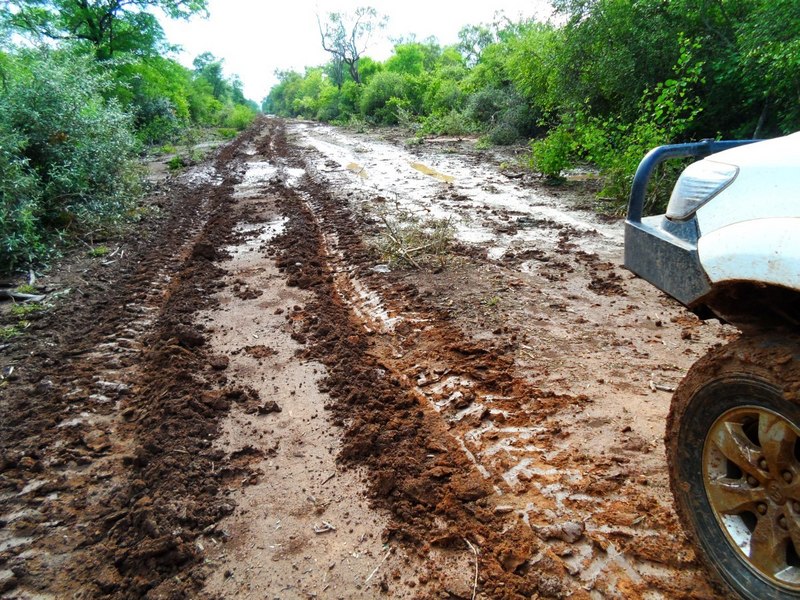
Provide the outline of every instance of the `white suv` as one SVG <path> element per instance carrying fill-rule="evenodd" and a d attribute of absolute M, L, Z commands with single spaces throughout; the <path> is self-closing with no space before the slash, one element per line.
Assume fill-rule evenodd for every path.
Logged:
<path fill-rule="evenodd" d="M 680 518 L 715 580 L 744 599 L 800 598 L 800 310 L 800 133 L 766 141 L 722 142 L 713 141 L 657 147 L 644 158 L 635 177 L 626 221 L 624 265 L 702 316 L 715 316 L 740 328 L 744 335 L 727 345 L 711 351 L 691 368 L 673 397 L 665 438 L 672 490 Z M 677 182 L 665 215 L 642 217 L 647 183 L 656 166 L 667 159 L 705 156 L 685 169 Z"/>

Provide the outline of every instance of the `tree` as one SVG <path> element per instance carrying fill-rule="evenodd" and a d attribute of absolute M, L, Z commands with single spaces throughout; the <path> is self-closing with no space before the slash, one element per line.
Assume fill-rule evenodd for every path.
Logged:
<path fill-rule="evenodd" d="M 212 94 L 216 99 L 221 100 L 227 88 L 227 83 L 224 78 L 223 73 L 223 60 L 216 58 L 211 52 L 205 52 L 194 59 L 193 64 L 196 74 L 210 84 L 212 88 Z"/>
<path fill-rule="evenodd" d="M 41 37 L 57 40 L 77 40 L 87 42 L 93 46 L 97 60 L 109 59 L 117 52 L 153 53 L 164 40 L 163 32 L 155 16 L 150 13 L 150 9 L 159 8 L 172 18 L 187 18 L 195 14 L 207 14 L 207 0 L 19 0 L 15 9 L 5 9 L 2 17 L 17 29 Z"/>
<path fill-rule="evenodd" d="M 323 49 L 331 54 L 334 65 L 334 72 L 342 72 L 345 65 L 354 82 L 361 83 L 358 67 L 359 61 L 366 50 L 372 33 L 384 27 L 386 22 L 386 17 L 379 17 L 377 11 L 371 7 L 358 7 L 353 14 L 336 12 L 328 14 L 328 18 L 324 25 L 317 14 L 317 20 Z M 339 77 L 337 83 L 340 87 L 345 78 Z"/>
<path fill-rule="evenodd" d="M 489 27 L 482 25 L 466 25 L 458 33 L 459 42 L 457 47 L 467 61 L 468 66 L 472 67 L 476 65 L 484 49 L 495 41 L 495 36 Z"/>

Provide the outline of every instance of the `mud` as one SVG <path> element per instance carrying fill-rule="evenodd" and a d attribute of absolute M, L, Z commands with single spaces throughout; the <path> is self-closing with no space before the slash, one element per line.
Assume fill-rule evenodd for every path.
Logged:
<path fill-rule="evenodd" d="M 669 394 L 693 360 L 736 334 L 729 328 L 703 323 L 620 268 L 620 225 L 588 213 L 580 182 L 553 191 L 532 180 L 503 176 L 493 159 L 458 141 L 407 150 L 390 141 L 309 124 L 264 119 L 208 162 L 169 182 L 152 200 L 162 215 L 145 222 L 134 238 L 118 241 L 123 257 L 109 265 L 75 258 L 43 282 L 53 290 L 73 290 L 3 349 L 0 590 L 8 598 L 332 597 L 463 598 L 715 598 L 677 522 L 670 500 L 662 441 Z M 417 269 L 379 253 L 388 218 L 453 222 L 456 236 L 447 253 Z"/>

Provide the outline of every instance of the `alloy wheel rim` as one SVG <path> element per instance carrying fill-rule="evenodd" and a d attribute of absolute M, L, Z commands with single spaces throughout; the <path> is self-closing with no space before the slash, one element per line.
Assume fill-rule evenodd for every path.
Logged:
<path fill-rule="evenodd" d="M 715 517 L 727 539 L 751 571 L 772 584 L 795 591 L 800 590 L 800 457 L 800 428 L 775 412 L 758 406 L 744 406 L 727 411 L 718 418 L 707 434 L 703 451 L 703 479 L 706 495 Z"/>

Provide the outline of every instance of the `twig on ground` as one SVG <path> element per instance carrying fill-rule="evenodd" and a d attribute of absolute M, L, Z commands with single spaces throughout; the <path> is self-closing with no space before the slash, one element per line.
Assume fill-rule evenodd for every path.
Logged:
<path fill-rule="evenodd" d="M 473 587 L 472 600 L 475 600 L 477 591 L 478 580 L 479 570 L 479 564 L 478 553 L 477 549 L 467 538 L 463 538 L 464 540 L 472 551 L 475 557 L 475 574 Z"/>
<path fill-rule="evenodd" d="M 675 387 L 667 385 L 657 383 L 651 380 L 649 383 L 649 387 L 653 392 L 658 391 L 662 391 L 671 393 L 675 391 Z"/>
<path fill-rule="evenodd" d="M 329 523 L 330 522 L 323 521 L 321 526 L 316 524 L 313 529 L 316 534 L 320 534 L 329 532 L 336 531 L 336 527 Z"/>
<path fill-rule="evenodd" d="M 381 561 L 370 574 L 365 580 L 364 585 L 368 583 L 377 572 L 383 564 L 388 558 L 391 553 L 391 548 L 386 553 Z"/>
<path fill-rule="evenodd" d="M 389 236 L 396 245 L 398 255 L 410 264 L 417 269 L 420 269 L 420 265 L 409 255 L 409 251 L 405 248 L 404 244 L 400 241 L 400 237 L 396 231 L 392 227 L 384 215 L 379 215 L 388 230 Z"/>

